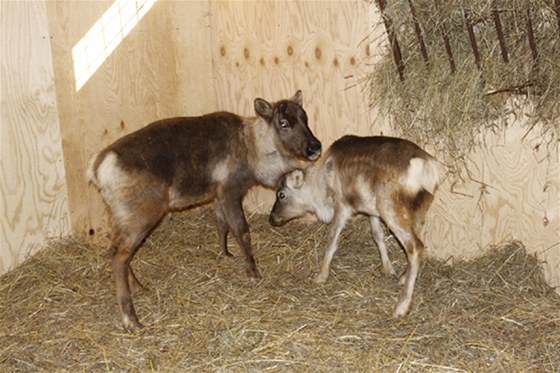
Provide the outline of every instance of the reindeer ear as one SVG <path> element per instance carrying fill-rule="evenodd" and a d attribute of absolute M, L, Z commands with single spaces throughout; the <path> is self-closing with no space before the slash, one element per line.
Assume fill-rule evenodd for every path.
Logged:
<path fill-rule="evenodd" d="M 256 98 L 254 101 L 254 107 L 256 112 L 262 117 L 268 121 L 272 120 L 273 112 L 273 105 L 265 100 L 261 98 Z"/>
<path fill-rule="evenodd" d="M 302 91 L 300 90 L 298 90 L 290 100 L 301 106 L 302 106 L 303 102 L 302 101 Z"/>
<path fill-rule="evenodd" d="M 325 162 L 325 168 L 324 166 L 325 174 L 330 175 L 333 171 L 333 161 L 331 157 L 329 157 Z"/>
<path fill-rule="evenodd" d="M 334 177 L 334 162 L 331 156 L 330 158 L 327 158 L 324 164 L 323 170 L 325 176 L 329 182 L 332 182 Z"/>
<path fill-rule="evenodd" d="M 296 189 L 300 188 L 303 184 L 304 178 L 304 174 L 302 170 L 298 169 L 296 169 L 296 170 L 288 174 L 286 180 L 286 185 L 287 187 L 292 189 Z"/>

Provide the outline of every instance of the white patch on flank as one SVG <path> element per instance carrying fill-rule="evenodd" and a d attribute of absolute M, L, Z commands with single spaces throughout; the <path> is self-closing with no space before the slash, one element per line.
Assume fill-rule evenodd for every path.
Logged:
<path fill-rule="evenodd" d="M 407 172 L 402 181 L 407 190 L 412 193 L 416 193 L 423 189 L 427 190 L 429 193 L 434 194 L 436 188 L 439 182 L 439 168 L 436 161 L 432 159 L 428 160 L 425 160 L 421 158 L 412 158 Z"/>
<path fill-rule="evenodd" d="M 112 152 L 108 152 L 105 156 L 99 165 L 97 169 L 97 178 L 96 178 L 98 186 L 103 190 L 108 189 L 113 189 L 119 182 L 120 176 L 123 172 L 118 166 L 118 162 L 116 154 Z"/>
<path fill-rule="evenodd" d="M 422 185 L 421 181 L 422 179 L 422 175 L 424 171 L 424 160 L 420 158 L 412 158 L 410 161 L 409 167 L 405 176 L 404 177 L 403 184 L 406 188 L 406 189 L 412 193 L 417 193 L 422 189 Z"/>
<path fill-rule="evenodd" d="M 129 214 L 126 201 L 122 201 L 120 196 L 124 190 L 131 187 L 128 174 L 119 167 L 117 155 L 113 152 L 108 152 L 99 165 L 96 171 L 96 183 L 104 200 L 110 207 L 114 221 L 118 221 L 127 218 Z"/>
<path fill-rule="evenodd" d="M 440 182 L 441 175 L 440 174 L 440 169 L 439 165 L 437 161 L 433 159 L 425 162 L 424 171 L 425 169 L 424 176 L 424 188 L 433 195 L 437 187 Z"/>
<path fill-rule="evenodd" d="M 227 178 L 230 174 L 232 165 L 231 159 L 229 157 L 224 160 L 220 161 L 215 167 L 212 173 L 212 180 L 218 183 L 223 183 Z"/>

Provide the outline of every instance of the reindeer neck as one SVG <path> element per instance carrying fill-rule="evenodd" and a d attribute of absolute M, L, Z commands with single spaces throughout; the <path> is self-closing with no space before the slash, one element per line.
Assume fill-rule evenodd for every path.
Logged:
<path fill-rule="evenodd" d="M 265 186 L 274 187 L 277 181 L 283 174 L 296 167 L 286 160 L 277 148 L 277 145 L 274 140 L 276 136 L 273 127 L 266 123 L 266 121 L 260 117 L 252 117 L 248 118 L 244 118 L 244 129 L 243 131 L 245 144 L 248 150 L 248 162 L 258 182 Z"/>
<path fill-rule="evenodd" d="M 311 189 L 315 191 L 312 202 L 314 212 L 318 219 L 319 220 L 324 223 L 330 223 L 334 216 L 334 200 L 325 170 L 322 158 L 320 161 L 307 169 L 306 174 L 306 181 L 310 184 Z"/>

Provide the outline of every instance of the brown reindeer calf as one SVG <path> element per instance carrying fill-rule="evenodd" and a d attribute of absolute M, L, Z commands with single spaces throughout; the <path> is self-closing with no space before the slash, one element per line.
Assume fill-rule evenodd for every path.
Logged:
<path fill-rule="evenodd" d="M 305 171 L 296 170 L 283 177 L 269 220 L 271 224 L 277 226 L 308 213 L 315 214 L 320 221 L 331 224 L 324 260 L 315 281 L 320 284 L 327 280 L 331 260 L 337 249 L 341 232 L 348 220 L 355 214 L 364 214 L 370 217 L 372 236 L 379 249 L 385 275 L 395 275 L 395 271 L 388 257 L 381 220 L 385 223 L 402 245 L 407 255 L 408 266 L 399 281 L 404 287 L 394 311 L 394 316 L 403 316 L 408 311 L 424 246 L 419 236 L 428 209 L 439 181 L 439 168 L 436 160 L 412 142 L 399 138 L 345 136 L 333 143 L 321 160 Z"/>
<path fill-rule="evenodd" d="M 142 328 L 134 309 L 131 294 L 142 289 L 130 266 L 130 262 L 144 239 L 168 212 L 214 202 L 220 247 L 226 255 L 231 255 L 227 248 L 227 234 L 231 231 L 243 249 L 248 277 L 254 281 L 260 277 L 253 257 L 248 225 L 242 207 L 242 199 L 250 187 L 258 184 L 269 187 L 275 187 L 277 180 L 285 173 L 305 165 L 321 156 L 321 144 L 309 129 L 307 116 L 303 108 L 301 90 L 290 99 L 272 103 L 259 98 L 253 102 L 258 117 L 246 118 L 227 112 L 218 112 L 199 117 L 181 117 L 158 121 L 120 139 L 103 150 L 93 158 L 88 171 L 88 179 L 97 186 L 112 215 L 111 245 L 113 252 L 112 264 L 116 286 L 117 299 L 124 328 L 130 331 Z"/>

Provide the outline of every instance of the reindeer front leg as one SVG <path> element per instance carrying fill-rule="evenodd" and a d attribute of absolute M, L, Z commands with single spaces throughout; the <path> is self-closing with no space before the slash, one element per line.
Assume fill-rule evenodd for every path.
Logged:
<path fill-rule="evenodd" d="M 392 276 L 396 277 L 396 273 L 392 264 L 388 256 L 387 249 L 385 242 L 385 234 L 381 222 L 380 218 L 377 216 L 371 216 L 370 219 L 371 230 L 372 236 L 374 240 L 378 247 L 379 252 L 381 257 L 383 269 L 383 273 L 388 276 Z"/>
<path fill-rule="evenodd" d="M 218 196 L 217 201 L 218 207 L 222 212 L 229 229 L 233 234 L 242 248 L 245 256 L 246 272 L 249 279 L 254 282 L 258 281 L 261 277 L 257 269 L 253 255 L 249 229 L 242 207 L 242 191 L 236 187 L 229 189 L 223 187 L 218 192 Z M 226 253 L 227 247 L 224 251 Z"/>
<path fill-rule="evenodd" d="M 317 283 L 324 283 L 328 279 L 330 268 L 330 264 L 334 255 L 338 248 L 338 244 L 340 235 L 348 220 L 352 215 L 352 211 L 350 207 L 344 206 L 338 206 L 335 211 L 334 219 L 331 223 L 328 239 L 328 244 L 320 270 L 314 281 Z"/>
<path fill-rule="evenodd" d="M 215 205 L 215 209 L 217 226 L 219 242 L 220 247 L 225 256 L 232 257 L 234 255 L 230 253 L 227 246 L 227 238 L 229 230 L 229 226 L 224 213 L 221 208 L 220 204 L 217 202 Z"/>

